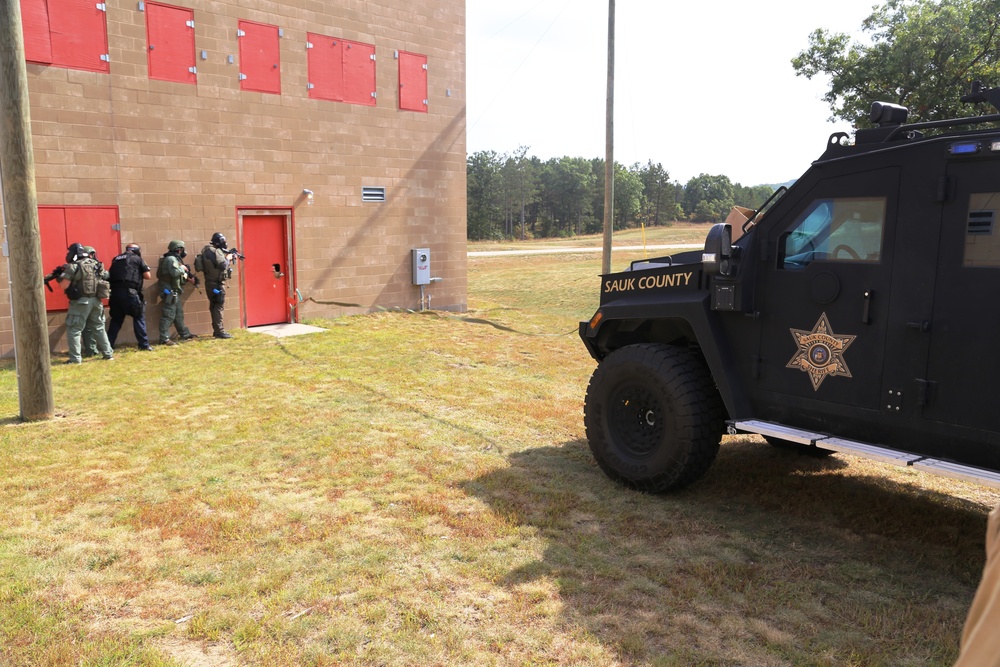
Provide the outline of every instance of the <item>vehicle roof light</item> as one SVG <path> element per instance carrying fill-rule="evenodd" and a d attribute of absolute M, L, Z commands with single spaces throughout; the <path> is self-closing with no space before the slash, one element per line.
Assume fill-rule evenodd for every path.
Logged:
<path fill-rule="evenodd" d="M 1000 151 L 1000 139 L 996 140 L 992 140 L 990 144 L 990 150 L 994 152 Z"/>
<path fill-rule="evenodd" d="M 979 152 L 980 148 L 980 144 L 974 141 L 972 142 L 960 142 L 951 144 L 949 148 L 949 152 L 954 155 L 969 154 L 974 154 Z"/>

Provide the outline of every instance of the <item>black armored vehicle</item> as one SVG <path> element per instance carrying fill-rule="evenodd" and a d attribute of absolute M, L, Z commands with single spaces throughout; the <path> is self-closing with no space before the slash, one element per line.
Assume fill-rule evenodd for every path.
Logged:
<path fill-rule="evenodd" d="M 1000 133 L 1000 114 L 909 124 L 905 107 L 875 102 L 871 112 L 872 128 L 831 135 L 823 155 L 789 188 L 783 188 L 739 224 L 721 223 L 710 228 L 704 250 L 636 262 L 623 272 L 602 276 L 600 307 L 590 320 L 580 323 L 580 337 L 599 364 L 590 380 L 585 403 L 586 434 L 597 463 L 612 478 L 645 491 L 657 492 L 682 487 L 703 475 L 715 459 L 723 433 L 760 433 L 771 443 L 821 454 L 836 450 L 1000 487 Z M 990 104 L 1000 112 L 1000 88 L 984 89 L 977 83 L 963 101 Z"/>

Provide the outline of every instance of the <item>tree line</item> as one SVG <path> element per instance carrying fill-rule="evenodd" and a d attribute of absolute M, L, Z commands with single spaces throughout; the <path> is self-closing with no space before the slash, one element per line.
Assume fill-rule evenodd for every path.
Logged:
<path fill-rule="evenodd" d="M 544 161 L 528 154 L 528 148 L 522 146 L 510 154 L 481 150 L 467 157 L 467 235 L 470 240 L 542 238 L 601 233 L 604 222 L 604 162 L 603 158 L 561 157 Z M 772 186 L 745 187 L 723 175 L 702 174 L 689 180 L 685 185 L 670 180 L 669 172 L 659 163 L 648 162 L 644 165 L 637 163 L 628 168 L 616 162 L 614 170 L 614 230 L 641 226 L 671 225 L 673 221 L 715 222 L 724 220 L 734 204 L 756 208 L 773 192 Z"/>

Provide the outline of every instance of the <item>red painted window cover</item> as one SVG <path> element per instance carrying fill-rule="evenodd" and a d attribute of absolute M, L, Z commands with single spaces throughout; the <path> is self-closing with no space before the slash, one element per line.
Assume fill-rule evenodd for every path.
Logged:
<path fill-rule="evenodd" d="M 25 46 L 26 60 L 62 67 L 100 72 L 109 72 L 109 62 L 101 58 L 108 53 L 106 15 L 94 0 L 20 0 Z"/>
<path fill-rule="evenodd" d="M 94 247 L 98 257 L 107 267 L 113 257 L 120 252 L 120 233 L 115 227 L 119 221 L 117 207 L 51 206 L 40 206 L 38 211 L 43 267 L 47 275 L 54 267 L 64 265 L 68 245 L 75 242 Z M 60 288 L 54 280 L 51 284 L 53 292 L 45 291 L 46 311 L 66 310 L 69 302 Z"/>
<path fill-rule="evenodd" d="M 20 0 L 25 54 L 27 61 L 46 64 L 52 64 L 51 36 L 48 13 L 48 5 L 46 0 Z"/>
<path fill-rule="evenodd" d="M 240 63 L 240 72 L 245 76 L 240 83 L 242 90 L 281 94 L 280 73 L 280 52 L 278 26 L 240 20 L 238 26 L 243 35 L 239 39 Z"/>
<path fill-rule="evenodd" d="M 427 63 L 427 56 L 423 55 L 400 51 L 399 56 L 399 109 L 423 112 L 428 112 L 427 102 L 428 96 L 427 70 L 425 67 Z"/>
<path fill-rule="evenodd" d="M 307 33 L 307 40 L 312 46 L 308 51 L 308 82 L 313 85 L 308 92 L 309 98 L 336 101 L 344 101 L 343 43 L 341 39 L 313 33 Z"/>
<path fill-rule="evenodd" d="M 149 78 L 192 84 L 196 83 L 196 74 L 190 70 L 195 66 L 195 30 L 189 23 L 194 21 L 194 10 L 158 3 L 146 2 L 147 49 Z"/>
<path fill-rule="evenodd" d="M 319 99 L 371 106 L 376 106 L 376 99 L 373 95 L 376 89 L 374 50 L 376 48 L 372 45 L 308 32 L 307 39 L 312 46 L 308 52 L 309 81 L 312 85 L 309 91 L 309 98 Z"/>
<path fill-rule="evenodd" d="M 376 98 L 372 95 L 376 90 L 375 60 L 373 58 L 375 51 L 374 45 L 344 40 L 343 58 L 344 68 L 344 101 L 348 103 L 371 106 L 376 106 Z"/>

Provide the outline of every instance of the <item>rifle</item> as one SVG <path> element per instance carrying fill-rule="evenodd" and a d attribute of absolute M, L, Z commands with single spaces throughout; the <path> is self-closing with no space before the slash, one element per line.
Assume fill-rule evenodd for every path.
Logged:
<path fill-rule="evenodd" d="M 183 262 L 183 265 L 187 273 L 188 277 L 188 282 L 192 282 L 198 292 L 201 293 L 200 284 L 200 279 L 189 264 Z"/>
<path fill-rule="evenodd" d="M 64 266 L 59 265 L 49 274 L 45 275 L 43 279 L 45 287 L 49 292 L 54 292 L 50 284 L 51 280 L 59 280 L 64 273 Z"/>
<path fill-rule="evenodd" d="M 241 260 L 245 260 L 245 257 L 236 247 L 229 249 L 225 253 L 229 258 L 233 259 L 233 258 Z"/>

